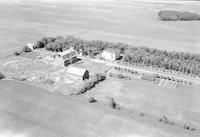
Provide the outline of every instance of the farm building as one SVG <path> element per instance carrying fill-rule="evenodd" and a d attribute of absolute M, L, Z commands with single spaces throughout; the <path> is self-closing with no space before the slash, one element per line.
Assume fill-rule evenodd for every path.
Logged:
<path fill-rule="evenodd" d="M 113 61 L 120 58 L 120 51 L 119 50 L 111 49 L 107 49 L 102 52 L 102 57 L 107 60 Z"/>
<path fill-rule="evenodd" d="M 85 80 L 85 79 L 89 79 L 89 71 L 85 69 L 74 67 L 70 66 L 69 68 L 68 66 L 67 72 L 69 73 L 80 77 L 80 79 Z"/>
<path fill-rule="evenodd" d="M 31 43 L 27 43 L 26 45 L 29 49 L 34 50 L 35 49 L 35 45 Z"/>
<path fill-rule="evenodd" d="M 69 64 L 73 63 L 73 62 L 75 59 L 77 55 L 77 52 L 72 48 L 69 49 L 64 51 L 57 54 L 53 56 L 54 61 L 55 59 L 56 64 L 64 64 L 64 66 L 68 66 Z"/>

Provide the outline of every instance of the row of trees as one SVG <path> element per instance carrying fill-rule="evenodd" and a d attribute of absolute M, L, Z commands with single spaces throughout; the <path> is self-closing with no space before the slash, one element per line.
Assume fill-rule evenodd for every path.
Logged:
<path fill-rule="evenodd" d="M 116 43 L 99 40 L 85 40 L 71 36 L 66 36 L 68 37 L 64 38 L 61 36 L 56 36 L 58 37 L 53 37 L 43 38 L 36 43 L 35 48 L 44 48 L 48 50 L 57 52 L 61 52 L 71 47 L 73 47 L 78 51 L 82 50 L 83 55 L 89 55 L 94 56 L 97 54 L 101 53 L 104 49 L 108 48 L 112 48 L 119 49 L 121 54 L 124 54 L 123 61 L 130 64 L 139 64 L 145 66 L 151 66 L 156 68 L 160 68 L 170 70 L 172 70 L 185 73 L 186 74 L 200 75 L 200 55 L 191 54 L 187 53 L 179 52 L 169 52 L 164 50 L 160 50 L 151 48 L 143 47 L 133 47 L 132 45 L 128 45 L 123 43 Z"/>
<path fill-rule="evenodd" d="M 79 86 L 78 89 L 73 93 L 70 95 L 77 95 L 82 94 L 93 88 L 94 86 L 100 82 L 105 80 L 106 79 L 106 75 L 103 73 L 97 73 L 95 74 L 89 79 L 85 81 L 84 82 L 81 86 L 80 84 L 80 88 Z"/>
<path fill-rule="evenodd" d="M 132 64 L 141 64 L 146 66 L 150 66 L 158 68 L 163 68 L 168 70 L 172 70 L 182 72 L 186 74 L 190 74 L 199 75 L 200 77 L 200 56 L 198 55 L 180 52 L 168 52 L 164 50 L 161 50 L 143 47 L 135 47 L 126 51 L 124 58 L 123 56 L 123 61 Z"/>

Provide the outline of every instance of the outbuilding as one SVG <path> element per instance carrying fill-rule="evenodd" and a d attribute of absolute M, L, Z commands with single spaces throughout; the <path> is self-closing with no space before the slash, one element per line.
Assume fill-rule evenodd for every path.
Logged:
<path fill-rule="evenodd" d="M 29 49 L 34 50 L 35 49 L 35 45 L 31 43 L 27 43 L 26 45 Z"/>
<path fill-rule="evenodd" d="M 112 49 L 111 48 L 104 50 L 102 53 L 102 58 L 106 59 L 107 60 L 114 61 L 120 58 L 120 51 L 116 49 Z"/>
<path fill-rule="evenodd" d="M 84 79 L 89 79 L 89 71 L 85 69 L 74 67 L 70 66 L 69 68 L 68 66 L 67 72 L 69 73 L 77 76 L 81 78 L 79 79 L 86 80 Z"/>

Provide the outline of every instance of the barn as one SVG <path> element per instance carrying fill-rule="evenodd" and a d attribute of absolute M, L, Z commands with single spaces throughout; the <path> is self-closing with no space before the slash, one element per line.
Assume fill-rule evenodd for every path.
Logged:
<path fill-rule="evenodd" d="M 120 58 L 120 51 L 115 49 L 109 49 L 111 48 L 104 50 L 102 53 L 102 58 L 106 59 L 107 60 L 114 61 Z"/>
<path fill-rule="evenodd" d="M 66 50 L 55 55 L 53 57 L 56 63 L 57 61 L 57 64 L 64 64 L 62 65 L 67 66 L 72 63 L 73 63 L 73 62 L 75 59 L 77 55 L 77 53 L 73 48 L 69 48 L 71 49 Z"/>
<path fill-rule="evenodd" d="M 74 67 L 70 66 L 69 68 L 68 66 L 67 73 L 69 73 L 75 75 L 79 77 L 81 78 L 79 79 L 86 80 L 84 79 L 89 79 L 89 71 L 85 69 Z"/>

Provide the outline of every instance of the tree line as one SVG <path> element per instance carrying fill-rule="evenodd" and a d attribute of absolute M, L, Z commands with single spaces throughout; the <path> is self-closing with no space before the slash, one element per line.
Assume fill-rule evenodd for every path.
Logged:
<path fill-rule="evenodd" d="M 151 48 L 143 47 L 135 47 L 132 45 L 130 45 L 122 43 L 118 43 L 110 42 L 99 40 L 85 40 L 72 36 L 68 36 L 65 38 L 61 36 L 56 36 L 58 37 L 45 37 L 40 40 L 35 44 L 35 48 L 44 48 L 47 50 L 57 52 L 61 52 L 72 47 L 78 51 L 79 53 L 80 51 L 85 55 L 94 56 L 100 53 L 104 50 L 108 48 L 111 48 L 120 50 L 120 53 L 124 55 L 122 59 L 125 62 L 131 64 L 139 64 L 145 66 L 151 66 L 155 68 L 159 68 L 176 71 L 185 73 L 186 74 L 191 74 L 195 75 L 200 76 L 200 55 L 198 54 L 193 54 L 181 52 L 177 52 L 173 51 L 173 52 Z"/>
<path fill-rule="evenodd" d="M 99 40 L 85 40 L 72 36 L 68 36 L 65 38 L 61 36 L 56 36 L 58 37 L 45 37 L 40 40 L 35 44 L 35 48 L 44 48 L 47 50 L 57 52 L 61 52 L 70 48 L 71 47 L 72 47 L 79 52 L 81 51 L 83 54 L 84 55 L 94 56 L 102 52 L 104 49 L 111 48 L 119 49 L 121 53 L 124 53 L 125 49 L 129 46 L 126 44 L 120 43 L 116 43 Z"/>
<path fill-rule="evenodd" d="M 175 11 L 172 10 L 161 10 L 160 12 L 159 10 L 158 16 L 159 16 L 161 20 L 166 21 L 179 21 L 177 20 L 182 21 L 196 21 L 200 20 L 200 15 L 197 14 L 192 12 Z"/>
<path fill-rule="evenodd" d="M 124 61 L 131 64 L 141 64 L 146 66 L 150 66 L 158 68 L 163 68 L 168 70 L 172 70 L 185 73 L 186 74 L 191 74 L 200 76 L 200 55 L 198 55 L 180 52 L 174 52 L 176 51 L 171 52 L 167 51 L 144 47 L 133 47 L 126 51 L 124 58 L 123 56 L 123 59 Z"/>

